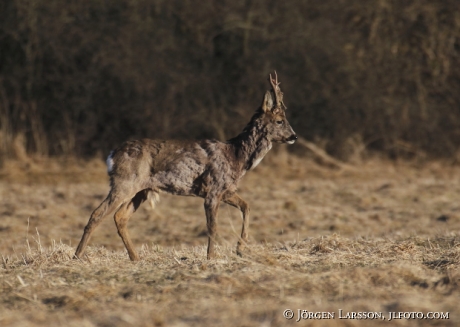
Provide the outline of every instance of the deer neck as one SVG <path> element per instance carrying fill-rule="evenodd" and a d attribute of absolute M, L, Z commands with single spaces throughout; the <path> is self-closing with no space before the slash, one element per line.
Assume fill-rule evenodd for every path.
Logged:
<path fill-rule="evenodd" d="M 272 147 L 272 143 L 268 138 L 262 126 L 258 124 L 254 124 L 246 127 L 242 133 L 230 141 L 234 147 L 236 157 L 244 174 L 247 170 L 251 170 L 257 166 Z"/>

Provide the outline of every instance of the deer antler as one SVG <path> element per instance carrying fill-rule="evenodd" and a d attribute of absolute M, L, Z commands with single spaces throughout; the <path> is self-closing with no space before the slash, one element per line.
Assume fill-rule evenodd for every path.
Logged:
<path fill-rule="evenodd" d="M 274 72 L 275 76 L 275 79 L 273 79 L 271 74 L 269 74 L 269 80 L 273 90 L 275 97 L 276 102 L 276 106 L 277 108 L 281 108 L 285 110 L 287 109 L 283 101 L 283 93 L 280 88 L 280 86 L 279 88 L 280 82 L 278 82 L 278 79 L 276 71 Z"/>

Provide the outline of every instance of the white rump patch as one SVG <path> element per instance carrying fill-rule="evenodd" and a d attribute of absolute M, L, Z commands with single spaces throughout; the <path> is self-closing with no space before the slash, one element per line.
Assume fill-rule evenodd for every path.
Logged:
<path fill-rule="evenodd" d="M 107 170 L 108 174 L 109 173 L 113 170 L 114 163 L 113 158 L 113 152 L 112 150 L 106 160 Z"/>

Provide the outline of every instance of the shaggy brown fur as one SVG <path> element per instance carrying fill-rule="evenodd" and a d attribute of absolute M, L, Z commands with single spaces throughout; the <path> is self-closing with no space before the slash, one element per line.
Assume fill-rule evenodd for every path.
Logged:
<path fill-rule="evenodd" d="M 107 197 L 91 215 L 75 254 L 78 258 L 82 256 L 92 233 L 105 216 L 113 213 L 118 232 L 125 245 L 131 260 L 135 261 L 140 259 L 134 248 L 126 227 L 128 220 L 141 204 L 150 197 L 157 199 L 160 191 L 178 195 L 203 197 L 207 221 L 208 237 L 208 260 L 214 256 L 214 246 L 217 229 L 217 212 L 221 201 L 231 205 L 241 210 L 243 217 L 241 237 L 237 246 L 237 253 L 241 255 L 248 237 L 247 231 L 249 222 L 249 205 L 236 194 L 238 183 L 247 171 L 257 166 L 272 146 L 272 142 L 293 144 L 297 137 L 286 118 L 283 97 L 277 79 L 273 80 L 270 75 L 273 95 L 267 90 L 262 104 L 242 133 L 226 142 L 214 140 L 193 141 L 153 140 L 147 139 L 126 142 L 110 154 L 107 161 L 111 184 L 111 189 Z"/>

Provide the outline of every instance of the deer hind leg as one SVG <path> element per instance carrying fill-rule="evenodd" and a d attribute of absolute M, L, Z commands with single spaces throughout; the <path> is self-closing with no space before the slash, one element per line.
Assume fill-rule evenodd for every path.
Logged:
<path fill-rule="evenodd" d="M 224 199 L 224 202 L 228 204 L 241 210 L 242 216 L 243 221 L 242 226 L 241 236 L 237 244 L 237 255 L 242 256 L 243 251 L 247 243 L 248 238 L 249 218 L 249 213 L 250 211 L 249 206 L 246 201 L 243 200 L 239 195 L 235 193 L 231 197 Z"/>
<path fill-rule="evenodd" d="M 139 256 L 135 250 L 132 242 L 127 228 L 127 224 L 132 214 L 138 209 L 141 204 L 149 198 L 150 190 L 144 190 L 137 193 L 132 199 L 132 200 L 122 205 L 115 214 L 114 218 L 118 233 L 122 240 L 128 252 L 129 257 L 133 261 L 139 261 Z"/>
<path fill-rule="evenodd" d="M 118 209 L 123 202 L 123 200 L 117 197 L 113 196 L 112 192 L 110 192 L 106 199 L 95 209 L 91 215 L 89 220 L 85 228 L 80 242 L 75 253 L 75 257 L 79 258 L 83 255 L 90 238 L 95 229 L 102 221 L 106 217 Z"/>
<path fill-rule="evenodd" d="M 216 240 L 217 232 L 217 214 L 219 206 L 220 197 L 217 196 L 213 197 L 206 197 L 204 204 L 207 221 L 208 238 L 208 242 L 207 257 L 208 260 L 214 258 L 215 254 L 215 250 L 214 248 Z"/>

